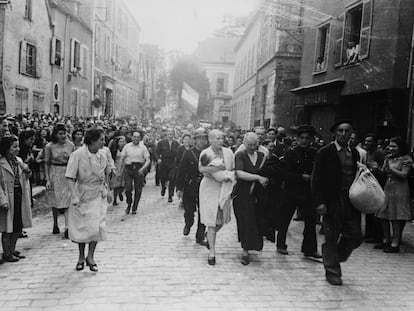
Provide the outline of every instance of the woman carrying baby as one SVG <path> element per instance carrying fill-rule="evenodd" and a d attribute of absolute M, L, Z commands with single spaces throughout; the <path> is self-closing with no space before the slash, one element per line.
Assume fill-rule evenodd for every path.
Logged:
<path fill-rule="evenodd" d="M 201 222 L 207 227 L 207 238 L 209 245 L 208 265 L 215 265 L 216 260 L 215 255 L 216 234 L 224 224 L 229 222 L 232 202 L 231 199 L 231 190 L 234 180 L 233 172 L 234 164 L 233 152 L 228 148 L 223 147 L 224 137 L 222 132 L 218 130 L 211 130 L 208 135 L 210 146 L 201 152 L 199 166 L 199 171 L 203 174 L 203 178 L 200 184 L 199 198 Z"/>

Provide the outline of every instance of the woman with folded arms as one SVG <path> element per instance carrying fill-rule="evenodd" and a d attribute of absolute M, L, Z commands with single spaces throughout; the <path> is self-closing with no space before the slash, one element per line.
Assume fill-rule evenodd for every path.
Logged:
<path fill-rule="evenodd" d="M 3 252 L 2 261 L 15 262 L 19 260 L 25 258 L 20 252 L 16 251 L 16 242 L 23 228 L 28 228 L 32 226 L 31 199 L 29 179 L 31 175 L 31 171 L 27 164 L 23 163 L 22 159 L 17 156 L 19 152 L 19 143 L 16 137 L 3 137 L 0 141 L 0 232 L 2 232 L 2 242 Z"/>

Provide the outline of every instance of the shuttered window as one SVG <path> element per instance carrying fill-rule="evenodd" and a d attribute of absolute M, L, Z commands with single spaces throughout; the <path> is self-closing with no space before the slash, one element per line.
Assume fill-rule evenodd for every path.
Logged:
<path fill-rule="evenodd" d="M 372 13 L 373 7 L 373 1 L 371 0 L 364 0 L 363 4 L 362 15 L 362 21 L 360 39 L 360 49 L 359 53 L 360 55 L 360 59 L 365 59 L 368 57 L 371 38 Z"/>
<path fill-rule="evenodd" d="M 335 52 L 335 66 L 341 66 L 342 64 L 342 49 L 343 45 L 344 27 L 344 19 L 345 15 L 343 14 L 337 18 L 337 29 L 336 33 Z"/>
<path fill-rule="evenodd" d="M 59 67 L 62 67 L 63 63 L 62 64 L 63 56 L 63 44 L 62 40 L 54 36 L 51 41 L 51 50 L 50 63 Z"/>
<path fill-rule="evenodd" d="M 24 40 L 20 41 L 20 58 L 19 71 L 21 74 L 36 78 L 41 78 L 41 68 L 42 70 L 41 61 L 41 49 L 35 44 L 31 42 L 30 43 Z"/>

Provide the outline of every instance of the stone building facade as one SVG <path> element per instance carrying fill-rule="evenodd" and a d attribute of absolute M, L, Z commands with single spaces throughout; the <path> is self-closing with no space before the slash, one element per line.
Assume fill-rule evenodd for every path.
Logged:
<path fill-rule="evenodd" d="M 50 85 L 51 77 L 51 71 L 49 65 L 51 29 L 49 19 L 47 0 L 22 0 L 11 3 L 7 1 L 0 1 L 0 85 L 0 114 L 11 114 L 16 115 L 35 112 L 40 113 L 47 113 L 51 111 L 51 89 Z"/>
<path fill-rule="evenodd" d="M 51 86 L 52 102 L 53 111 L 62 115 L 81 116 L 86 116 L 91 115 L 92 111 L 91 103 L 92 85 L 92 44 L 93 40 L 92 21 L 92 5 L 90 1 L 86 0 L 79 1 L 49 0 L 52 30 L 52 35 L 50 43 L 50 58 L 49 62 L 52 72 Z"/>
<path fill-rule="evenodd" d="M 143 107 L 142 97 L 140 87 L 140 48 L 139 44 L 140 34 L 140 27 L 123 0 L 94 0 L 94 72 L 94 83 L 93 114 L 98 115 L 119 116 L 134 115 L 138 116 L 142 115 Z"/>

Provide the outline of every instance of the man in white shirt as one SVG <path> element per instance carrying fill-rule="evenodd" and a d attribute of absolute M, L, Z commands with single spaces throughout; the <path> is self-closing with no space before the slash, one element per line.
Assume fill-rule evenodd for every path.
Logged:
<path fill-rule="evenodd" d="M 150 164 L 150 155 L 148 150 L 144 144 L 140 143 L 143 135 L 137 131 L 133 133 L 132 142 L 125 145 L 122 151 L 121 165 L 121 169 L 124 173 L 124 177 L 127 203 L 128 205 L 125 211 L 126 214 L 129 214 L 132 206 L 132 214 L 136 214 L 137 207 L 142 193 L 142 189 L 144 185 L 144 178 L 146 170 Z M 134 199 L 132 202 L 132 189 L 134 189 Z"/>

